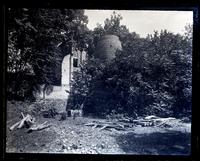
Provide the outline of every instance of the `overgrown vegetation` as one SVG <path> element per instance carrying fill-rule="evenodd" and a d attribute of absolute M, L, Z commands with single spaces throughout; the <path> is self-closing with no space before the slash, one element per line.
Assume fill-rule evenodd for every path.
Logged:
<path fill-rule="evenodd" d="M 192 66 L 192 48 L 191 39 L 192 31 L 191 26 L 187 26 L 185 35 L 174 34 L 164 30 L 159 33 L 156 31 L 153 35 L 149 35 L 145 38 L 141 38 L 135 33 L 130 33 L 125 26 L 120 25 L 121 16 L 114 13 L 111 17 L 112 18 L 105 21 L 105 27 L 97 26 L 93 33 L 93 44 L 91 46 L 95 48 L 95 42 L 101 36 L 105 34 L 113 34 L 118 35 L 122 43 L 123 51 L 116 53 L 117 57 L 112 62 L 102 62 L 92 57 L 92 49 L 90 54 L 91 58 L 86 63 L 81 66 L 81 70 L 75 73 L 72 83 L 72 88 L 68 106 L 77 108 L 82 104 L 84 104 L 84 113 L 105 117 L 106 115 L 121 114 L 129 115 L 133 117 L 152 114 L 165 117 L 166 116 L 176 116 L 174 117 L 190 116 L 191 112 L 191 88 Z"/>
<path fill-rule="evenodd" d="M 83 105 L 84 114 L 91 114 L 99 116 L 113 115 L 130 116 L 134 117 L 144 115 L 155 114 L 161 116 L 177 116 L 175 117 L 188 116 L 191 114 L 192 68 L 192 26 L 186 26 L 185 35 L 176 34 L 163 30 L 147 36 L 146 38 L 141 38 L 136 32 L 130 32 L 126 26 L 120 24 L 122 17 L 115 13 L 109 18 L 105 20 L 105 26 L 99 25 L 93 31 L 89 31 L 86 25 L 88 21 L 83 10 L 55 9 L 38 9 L 22 8 L 20 9 L 8 8 L 8 57 L 7 61 L 8 83 L 8 99 L 25 99 L 34 100 L 35 97 L 32 91 L 42 91 L 39 85 L 44 84 L 43 93 L 48 93 L 52 91 L 51 84 L 59 84 L 61 73 L 61 64 L 63 57 L 67 54 L 71 53 L 72 46 L 81 50 L 87 50 L 89 57 L 88 61 L 81 64 L 80 70 L 75 72 L 71 83 L 72 87 L 67 108 L 76 109 Z M 94 53 L 96 45 L 100 37 L 107 34 L 112 34 L 117 35 L 122 43 L 122 51 L 117 51 L 115 59 L 109 62 L 104 62 L 94 58 Z"/>
<path fill-rule="evenodd" d="M 40 91 L 42 90 L 39 85 L 44 85 L 50 89 L 52 84 L 55 85 L 60 84 L 61 70 L 61 65 L 63 57 L 67 54 L 71 53 L 72 46 L 80 50 L 86 47 L 85 46 L 86 36 L 84 36 L 88 31 L 86 24 L 87 24 L 87 16 L 85 16 L 83 10 L 61 9 L 51 9 L 17 8 L 8 8 L 8 55 L 7 60 L 8 84 L 10 99 L 14 99 L 18 98 L 22 100 L 27 99 L 34 100 L 35 96 L 34 97 L 33 91 Z M 49 90 L 43 92 L 48 92 Z"/>

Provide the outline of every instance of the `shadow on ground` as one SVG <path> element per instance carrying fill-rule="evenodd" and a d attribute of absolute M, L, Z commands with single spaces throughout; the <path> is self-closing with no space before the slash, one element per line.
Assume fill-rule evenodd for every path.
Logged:
<path fill-rule="evenodd" d="M 164 133 L 158 132 L 156 132 L 148 134 L 142 134 L 130 133 L 123 135 L 118 136 L 116 139 L 117 143 L 122 150 L 128 154 L 133 154 L 154 155 L 188 155 L 190 154 L 191 144 L 191 137 L 190 133 L 184 133 L 176 131 L 169 131 Z"/>
<path fill-rule="evenodd" d="M 16 152 L 14 153 L 27 152 L 31 153 L 34 152 L 41 152 L 41 150 L 43 150 L 47 144 L 51 143 L 55 138 L 56 134 L 55 132 L 51 131 L 46 132 L 46 130 L 36 131 L 29 133 L 27 133 L 27 129 L 23 129 L 17 129 L 13 131 L 9 132 L 11 131 L 7 130 L 7 147 L 6 145 L 7 150 L 5 151 L 10 152 Z"/>

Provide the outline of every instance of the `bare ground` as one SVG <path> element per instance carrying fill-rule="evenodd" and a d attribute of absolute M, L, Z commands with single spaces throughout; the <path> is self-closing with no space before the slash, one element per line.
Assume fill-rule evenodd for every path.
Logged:
<path fill-rule="evenodd" d="M 68 153 L 91 154 L 131 154 L 174 155 L 189 155 L 191 146 L 190 144 L 191 140 L 191 136 L 190 131 L 191 127 L 191 123 L 185 123 L 179 120 L 175 120 L 171 122 L 172 126 L 168 127 L 155 127 L 157 126 L 147 127 L 136 126 L 131 130 L 126 131 L 110 130 L 96 128 L 84 125 L 93 121 L 108 121 L 94 118 L 85 118 L 87 117 L 73 119 L 69 117 L 63 121 L 59 121 L 58 117 L 52 118 L 44 118 L 40 113 L 42 106 L 58 106 L 62 108 L 66 105 L 61 101 L 43 102 L 32 104 L 21 102 L 9 101 L 7 105 L 7 125 L 6 150 L 7 152 L 24 153 Z M 34 131 L 30 133 L 27 133 L 27 129 L 16 129 L 10 132 L 8 128 L 21 119 L 20 112 L 27 114 L 31 114 L 35 117 L 37 122 L 40 123 L 47 121 L 53 126 L 39 131 Z"/>

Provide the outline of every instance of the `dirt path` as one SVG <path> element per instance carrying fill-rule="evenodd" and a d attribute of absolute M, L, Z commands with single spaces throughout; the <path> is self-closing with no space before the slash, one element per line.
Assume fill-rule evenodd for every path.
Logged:
<path fill-rule="evenodd" d="M 179 124 L 174 122 L 174 126 L 170 128 L 152 127 L 145 127 L 137 126 L 131 131 L 105 130 L 99 130 L 99 128 L 95 128 L 88 126 L 84 125 L 93 121 L 100 121 L 100 119 L 86 118 L 76 118 L 75 120 L 70 117 L 63 121 L 59 121 L 58 119 L 50 118 L 44 118 L 39 115 L 36 119 L 40 122 L 49 121 L 47 122 L 53 125 L 49 128 L 39 131 L 34 131 L 31 133 L 27 133 L 25 129 L 10 131 L 9 132 L 8 128 L 19 119 L 19 117 L 13 118 L 11 120 L 7 120 L 7 146 L 6 148 L 7 152 L 12 152 L 45 153 L 68 153 L 91 154 L 151 154 L 156 155 L 160 154 L 169 155 L 178 155 L 176 154 L 186 155 L 190 153 L 190 124 L 183 123 Z"/>

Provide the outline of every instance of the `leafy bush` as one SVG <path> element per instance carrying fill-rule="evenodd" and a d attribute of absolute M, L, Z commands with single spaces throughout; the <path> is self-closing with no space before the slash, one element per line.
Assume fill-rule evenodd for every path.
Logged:
<path fill-rule="evenodd" d="M 80 107 L 81 104 L 84 104 L 84 114 L 91 113 L 98 116 L 104 117 L 111 114 L 113 110 L 119 114 L 125 114 L 134 117 L 153 114 L 164 117 L 169 116 L 181 117 L 185 115 L 190 115 L 191 111 L 191 50 L 188 41 L 183 37 L 169 33 L 163 30 L 160 34 L 156 33 L 153 36 L 146 39 L 143 48 L 139 47 L 137 51 L 131 50 L 129 48 L 125 48 L 122 52 L 118 51 L 116 58 L 109 62 L 103 62 L 97 59 L 91 59 L 81 67 L 81 70 L 74 74 L 74 79 L 72 82 L 72 91 L 70 98 L 69 105 L 73 107 Z"/>

